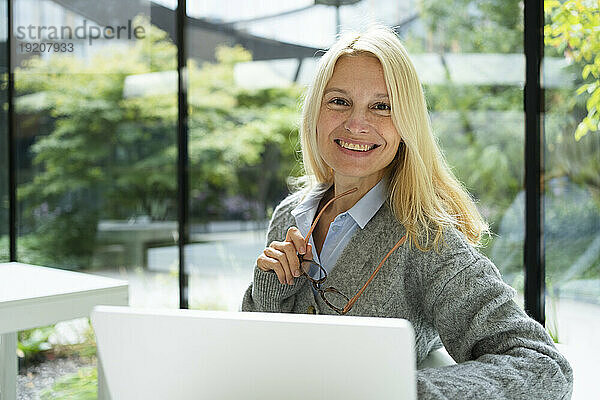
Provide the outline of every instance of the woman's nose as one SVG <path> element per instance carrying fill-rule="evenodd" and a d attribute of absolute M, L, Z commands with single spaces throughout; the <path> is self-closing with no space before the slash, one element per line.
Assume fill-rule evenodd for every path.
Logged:
<path fill-rule="evenodd" d="M 354 134 L 367 133 L 369 130 L 369 123 L 367 119 L 367 116 L 365 112 L 360 110 L 354 109 L 348 118 L 344 125 L 345 129 Z"/>

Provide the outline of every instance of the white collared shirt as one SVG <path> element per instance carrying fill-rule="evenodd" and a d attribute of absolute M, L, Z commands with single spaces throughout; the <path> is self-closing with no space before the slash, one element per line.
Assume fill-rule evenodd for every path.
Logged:
<path fill-rule="evenodd" d="M 313 260 L 319 264 L 329 273 L 344 249 L 358 228 L 363 229 L 384 203 L 386 199 L 386 186 L 383 178 L 349 210 L 336 216 L 330 225 L 320 254 L 316 253 L 312 234 L 309 242 L 313 249 Z M 295 219 L 297 227 L 305 238 L 314 220 L 318 206 L 325 192 L 332 186 L 321 184 L 315 187 L 291 212 Z M 316 278 L 319 271 L 310 271 Z"/>

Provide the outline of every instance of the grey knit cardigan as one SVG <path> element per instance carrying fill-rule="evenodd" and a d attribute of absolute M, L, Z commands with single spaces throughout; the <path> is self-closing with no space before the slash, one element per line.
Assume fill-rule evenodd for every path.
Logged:
<path fill-rule="evenodd" d="M 564 357 L 558 352 L 549 336 L 541 325 L 526 315 L 513 301 L 516 291 L 502 281 L 499 272 L 492 262 L 473 248 L 457 229 L 448 229 L 444 232 L 442 246 L 437 250 L 421 251 L 405 243 L 391 255 L 375 278 L 347 315 L 400 318 L 410 320 L 415 332 L 416 359 L 419 364 L 432 351 L 443 345 L 458 364 L 439 368 L 419 369 L 417 373 L 418 398 L 426 399 L 569 399 L 572 391 L 572 369 Z M 385 255 L 404 234 L 406 229 L 395 219 L 387 201 L 362 230 L 358 229 L 328 275 L 327 286 L 333 286 L 350 297 L 362 286 Z M 313 291 L 305 277 L 295 278 L 295 285 L 282 285 L 272 271 L 265 272 L 255 267 L 253 282 L 244 295 L 241 311 L 278 312 L 336 314 Z M 284 240 L 288 229 L 296 224 L 291 212 L 301 199 L 300 193 L 295 193 L 283 200 L 275 210 L 268 231 L 266 244 Z"/>

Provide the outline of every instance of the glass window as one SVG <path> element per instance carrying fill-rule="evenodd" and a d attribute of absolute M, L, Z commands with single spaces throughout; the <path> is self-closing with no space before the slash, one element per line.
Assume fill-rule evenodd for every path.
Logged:
<path fill-rule="evenodd" d="M 178 307 L 177 266 L 152 269 L 163 261 L 154 257 L 152 250 L 177 243 L 176 181 L 176 132 L 177 110 L 176 47 L 173 40 L 174 12 L 159 8 L 155 14 L 150 2 L 101 0 L 93 3 L 58 3 L 46 0 L 23 0 L 15 2 L 14 11 L 17 67 L 15 71 L 16 98 L 15 103 L 18 197 L 18 261 L 81 271 L 87 271 L 128 280 L 130 284 L 130 301 L 131 305 Z"/>
<path fill-rule="evenodd" d="M 168 265 L 164 268 L 151 268 L 165 260 L 153 258 L 152 249 L 173 245 L 177 241 L 176 168 L 177 83 L 176 64 L 177 49 L 173 37 L 175 18 L 173 12 L 153 5 L 150 1 L 134 1 L 58 2 L 46 0 L 14 0 L 15 72 L 15 108 L 18 215 L 17 220 L 18 239 L 17 258 L 23 262 L 103 275 L 129 281 L 130 305 L 178 308 L 178 265 Z M 19 333 L 19 354 L 23 368 L 33 359 L 43 359 L 44 354 L 69 356 L 70 361 L 86 368 L 63 368 L 50 360 L 47 369 L 61 369 L 56 374 L 77 373 L 74 378 L 60 378 L 67 397 L 89 397 L 96 389 L 95 346 L 89 321 L 85 318 Z M 30 398 L 54 396 L 52 385 L 39 392 L 35 373 L 25 374 L 18 381 L 18 395 Z"/>
<path fill-rule="evenodd" d="M 516 0 L 497 8 L 465 0 L 458 8 L 454 1 L 424 2 L 369 1 L 365 0 L 338 9 L 305 1 L 252 3 L 232 0 L 225 6 L 218 2 L 188 2 L 188 14 L 192 18 L 187 31 L 189 66 L 190 130 L 191 242 L 186 248 L 186 270 L 190 275 L 190 308 L 238 309 L 243 291 L 251 280 L 255 260 L 264 248 L 264 230 L 272 210 L 289 191 L 285 178 L 299 174 L 297 129 L 299 97 L 313 74 L 317 50 L 331 46 L 339 30 L 360 28 L 370 20 L 394 26 L 407 47 L 424 85 L 435 132 L 454 172 L 477 200 L 480 211 L 490 223 L 493 235 L 481 249 L 496 263 L 508 283 L 523 292 L 524 193 L 523 188 L 523 93 L 524 61 L 522 45 L 523 13 Z"/>
<path fill-rule="evenodd" d="M 190 22 L 186 32 L 189 80 L 190 218 L 191 243 L 186 246 L 186 271 L 189 276 L 189 308 L 236 310 L 240 307 L 242 296 L 251 281 L 255 261 L 264 248 L 266 228 L 274 207 L 289 193 L 288 178 L 301 173 L 297 152 L 299 145 L 297 126 L 299 118 L 299 100 L 303 87 L 314 68 L 313 56 L 318 49 L 329 45 L 336 34 L 336 8 L 305 1 L 263 2 L 259 6 L 242 1 L 200 3 L 188 1 L 187 6 Z M 383 9 L 390 10 L 391 1 L 377 6 L 365 1 L 340 9 L 341 16 L 350 24 L 348 17 L 384 15 Z"/>
<path fill-rule="evenodd" d="M 490 225 L 492 235 L 480 250 L 490 258 L 499 269 L 504 280 L 520 292 L 515 301 L 523 303 L 524 187 L 523 150 L 524 142 L 523 87 L 524 83 L 523 30 L 523 12 L 517 0 L 501 3 L 464 1 L 426 1 L 418 19 L 422 28 L 414 33 L 406 32 L 410 52 L 417 53 L 415 57 L 417 70 L 421 71 L 434 129 L 446 157 L 455 174 L 476 200 L 479 210 Z"/>
<path fill-rule="evenodd" d="M 599 11 L 597 2 L 570 1 L 547 5 L 546 10 L 544 76 L 545 102 L 546 112 L 544 116 L 545 140 L 545 176 L 544 219 L 546 279 L 546 325 L 555 340 L 568 346 L 571 356 L 582 363 L 578 367 L 574 393 L 592 393 L 595 377 L 592 372 L 592 361 L 600 358 L 600 347 L 593 345 L 600 334 L 600 319 L 596 317 L 600 314 L 600 142 L 597 111 L 600 104 L 600 67 L 594 61 L 600 45 L 597 29 Z M 568 79 L 555 79 L 560 74 Z"/>

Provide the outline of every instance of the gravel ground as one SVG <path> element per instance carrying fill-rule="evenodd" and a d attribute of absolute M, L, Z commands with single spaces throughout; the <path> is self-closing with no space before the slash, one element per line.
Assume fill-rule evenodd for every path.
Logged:
<path fill-rule="evenodd" d="M 81 368 L 91 366 L 95 366 L 95 362 L 90 363 L 89 359 L 84 360 L 79 358 L 59 358 L 52 360 L 47 360 L 44 362 L 36 365 L 32 365 L 20 371 L 17 377 L 17 400 L 38 400 L 41 391 L 53 385 L 55 381 L 64 375 L 74 373 Z"/>

